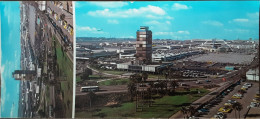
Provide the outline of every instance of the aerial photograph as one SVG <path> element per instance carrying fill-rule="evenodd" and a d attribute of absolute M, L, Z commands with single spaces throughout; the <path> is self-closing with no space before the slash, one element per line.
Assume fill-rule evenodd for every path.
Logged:
<path fill-rule="evenodd" d="M 76 81 L 75 114 L 75 118 L 187 118 L 191 119 L 206 118 L 222 119 L 225 118 L 260 118 L 259 47 L 259 1 L 158 1 L 90 2 L 79 1 L 75 2 L 76 66 Z"/>
<path fill-rule="evenodd" d="M 73 67 L 73 10 L 74 12 L 72 1 L 24 1 L 20 2 L 0 2 L 1 18 L 1 114 L 0 118 L 13 118 L 17 117 L 22 118 L 71 118 L 73 113 Z"/>

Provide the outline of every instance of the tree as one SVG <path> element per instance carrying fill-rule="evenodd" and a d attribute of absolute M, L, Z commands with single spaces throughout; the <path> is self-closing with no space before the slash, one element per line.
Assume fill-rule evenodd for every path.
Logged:
<path fill-rule="evenodd" d="M 96 94 L 92 91 L 90 91 L 88 95 L 90 100 L 90 109 L 92 105 L 92 101 L 95 100 L 96 96 Z"/>
<path fill-rule="evenodd" d="M 185 119 L 185 117 L 187 113 L 187 109 L 186 108 L 182 106 L 181 108 L 181 112 L 184 116 L 184 119 Z"/>
<path fill-rule="evenodd" d="M 43 118 L 46 116 L 43 110 L 41 109 L 38 111 L 38 113 L 42 119 Z"/>
<path fill-rule="evenodd" d="M 130 81 L 135 82 L 133 83 L 138 83 L 142 81 L 142 76 L 139 74 L 134 74 L 130 76 Z"/>
<path fill-rule="evenodd" d="M 193 106 L 189 106 L 188 109 L 189 114 L 190 112 L 190 116 L 192 116 L 195 112 L 195 107 Z"/>
<path fill-rule="evenodd" d="M 129 92 L 131 97 L 131 101 L 133 101 L 133 98 L 136 94 L 136 88 L 137 90 L 135 83 L 134 82 L 130 82 L 127 87 L 128 87 L 128 92 Z"/>
<path fill-rule="evenodd" d="M 100 71 L 98 71 L 97 76 L 98 74 L 101 79 L 102 76 L 102 72 Z"/>
<path fill-rule="evenodd" d="M 167 69 L 163 71 L 163 74 L 166 80 L 168 79 L 169 73 L 169 69 L 168 71 Z"/>
<path fill-rule="evenodd" d="M 84 70 L 82 77 L 81 75 L 81 78 L 85 80 L 88 79 L 89 79 L 89 75 L 93 75 L 91 74 L 93 73 L 91 69 L 87 68 Z"/>
<path fill-rule="evenodd" d="M 148 79 L 148 74 L 145 72 L 142 73 L 142 78 L 144 82 Z"/>
<path fill-rule="evenodd" d="M 235 111 L 235 116 L 237 119 L 236 112 L 237 110 L 239 113 L 239 119 L 240 117 L 240 112 L 243 108 L 244 107 L 240 104 L 242 103 L 237 102 L 233 104 L 232 107 Z"/>
<path fill-rule="evenodd" d="M 165 80 L 160 80 L 158 83 L 158 85 L 160 89 L 161 94 L 164 94 L 162 95 L 166 94 L 167 88 L 167 81 Z M 166 88 L 165 90 L 163 89 Z"/>
<path fill-rule="evenodd" d="M 177 81 L 175 80 L 174 80 L 170 81 L 171 94 L 172 93 L 174 93 L 176 88 L 178 85 Z"/>
<path fill-rule="evenodd" d="M 65 19 L 65 15 L 63 14 L 62 15 L 61 13 L 60 18 L 62 21 Z"/>

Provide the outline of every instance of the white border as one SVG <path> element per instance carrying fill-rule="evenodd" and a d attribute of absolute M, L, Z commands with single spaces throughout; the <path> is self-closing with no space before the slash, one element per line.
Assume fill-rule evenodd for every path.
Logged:
<path fill-rule="evenodd" d="M 76 27 L 75 20 L 76 22 L 75 17 L 75 1 L 72 1 L 73 9 L 73 29 L 74 29 L 73 33 L 74 31 L 73 36 L 73 95 L 72 100 L 73 98 L 72 107 L 72 118 L 75 118 L 75 101 L 76 85 Z"/>

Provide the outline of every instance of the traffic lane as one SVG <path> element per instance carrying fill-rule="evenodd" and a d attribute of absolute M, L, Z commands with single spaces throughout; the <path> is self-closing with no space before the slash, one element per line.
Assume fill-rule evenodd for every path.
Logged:
<path fill-rule="evenodd" d="M 242 104 L 243 109 L 241 111 L 240 110 L 240 117 L 244 118 L 244 116 L 248 110 L 247 106 L 249 106 L 253 100 L 254 96 L 256 93 L 258 89 L 258 84 L 254 82 L 251 83 L 253 84 L 252 87 L 248 89 L 246 93 L 243 95 L 242 99 L 239 99 L 235 100 Z M 236 117 L 237 114 L 237 117 L 239 116 L 239 114 L 238 114 L 239 112 L 234 112 L 236 111 L 234 109 L 232 112 L 227 114 L 227 118 L 232 118 Z M 243 82 L 242 84 L 244 84 Z M 234 114 L 236 113 L 236 115 Z"/>
<path fill-rule="evenodd" d="M 216 114 L 217 114 L 219 108 L 223 107 L 225 102 L 226 103 L 229 100 L 236 100 L 236 101 L 241 103 L 243 107 L 244 108 L 240 111 L 241 117 L 245 114 L 247 110 L 247 106 L 249 105 L 252 100 L 253 99 L 254 95 L 253 93 L 249 93 L 249 92 L 253 92 L 257 90 L 257 85 L 256 87 L 252 87 L 248 89 L 247 93 L 245 93 L 243 97 L 241 98 L 243 99 L 232 99 L 231 97 L 240 90 L 244 83 L 242 83 L 242 84 L 235 87 L 233 91 L 232 91 L 222 99 L 222 102 L 218 104 L 213 107 L 211 107 L 208 114 L 203 116 L 203 117 L 207 118 L 211 118 L 212 117 Z M 233 110 L 232 109 L 231 113 L 226 113 L 227 118 L 235 118 L 235 111 Z M 252 97 L 252 98 L 248 98 L 248 96 L 251 97 Z M 238 112 L 236 112 L 237 114 L 238 117 Z"/>
<path fill-rule="evenodd" d="M 127 89 L 127 85 L 115 85 L 113 86 L 100 86 L 99 85 L 100 91 L 95 92 L 95 94 L 99 94 L 110 93 L 123 92 L 127 92 L 128 90 Z M 80 89 L 82 87 L 76 87 L 76 95 L 84 95 L 88 93 L 86 92 L 81 92 Z"/>
<path fill-rule="evenodd" d="M 38 11 L 40 10 L 36 8 L 36 9 L 38 12 L 39 14 L 40 12 L 39 16 L 43 19 L 48 21 L 46 22 L 45 20 L 45 23 L 49 24 L 47 25 L 53 27 L 51 28 L 57 31 L 59 30 L 54 26 L 53 25 L 51 22 L 50 20 L 49 22 L 48 16 L 45 14 L 41 12 Z M 65 53 L 67 54 L 67 55 L 71 61 L 72 63 L 73 61 L 73 52 L 71 51 Z M 59 35 L 55 35 L 60 38 L 57 38 L 60 44 L 62 45 L 62 43 L 61 38 L 62 40 L 61 35 L 63 35 L 58 32 Z"/>
<path fill-rule="evenodd" d="M 61 15 L 62 14 L 66 15 L 65 16 L 65 20 L 67 21 L 67 24 L 70 24 L 73 28 L 73 15 L 64 10 L 61 9 L 56 6 L 52 3 L 48 4 L 52 9 L 53 10 L 57 13 Z M 58 23 L 58 22 L 53 16 L 51 17 L 56 23 L 57 24 L 58 24 L 59 28 L 60 26 L 64 34 L 66 34 L 69 38 L 71 43 L 73 43 L 73 35 L 69 35 L 71 34 L 65 29 L 64 28 L 60 23 Z M 49 16 L 51 16 L 50 14 Z"/>
<path fill-rule="evenodd" d="M 207 115 L 203 115 L 203 117 L 207 118 L 211 118 L 212 117 L 216 114 L 217 114 L 217 113 L 219 109 L 220 108 L 224 106 L 224 102 L 225 103 L 229 100 L 230 100 L 232 96 L 236 93 L 237 93 L 237 91 L 243 86 L 239 85 L 233 88 L 235 89 L 232 91 L 227 95 L 222 98 L 219 99 L 222 100 L 220 103 L 216 104 L 212 107 L 210 108 L 208 114 Z"/>
<path fill-rule="evenodd" d="M 53 23 L 52 25 L 51 21 L 48 20 L 48 18 L 47 17 L 49 16 L 46 16 L 44 17 L 49 21 L 47 23 L 49 27 L 50 25 L 52 28 L 53 29 L 57 31 L 58 31 L 54 25 L 53 27 Z M 67 55 L 71 62 L 73 62 L 73 56 L 72 51 L 70 52 L 66 52 Z M 62 38 L 61 39 L 61 34 L 58 32 L 59 35 L 56 35 L 57 39 L 61 45 L 63 44 L 61 40 Z"/>

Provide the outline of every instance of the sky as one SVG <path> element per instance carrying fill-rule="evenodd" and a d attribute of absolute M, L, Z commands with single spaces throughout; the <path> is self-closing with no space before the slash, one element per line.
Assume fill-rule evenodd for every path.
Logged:
<path fill-rule="evenodd" d="M 101 37 L 132 38 L 136 38 L 136 32 L 140 26 L 148 26 L 153 33 L 153 39 L 159 38 L 160 39 L 173 39 L 177 40 L 196 39 L 213 39 L 213 38 L 230 40 L 239 39 L 246 40 L 250 38 L 259 39 L 259 1 L 178 1 L 168 1 L 138 2 L 75 2 L 76 32 L 76 37 Z"/>
<path fill-rule="evenodd" d="M 1 106 L 0 110 L 1 114 L 0 117 L 17 117 L 18 115 L 18 111 L 19 91 L 19 81 L 15 80 L 12 77 L 12 72 L 15 70 L 20 69 L 20 55 L 21 51 L 20 44 L 20 15 L 19 2 L 0 2 L 1 35 L 1 57 L 0 55 L 1 61 L 0 65 L 1 73 Z"/>

